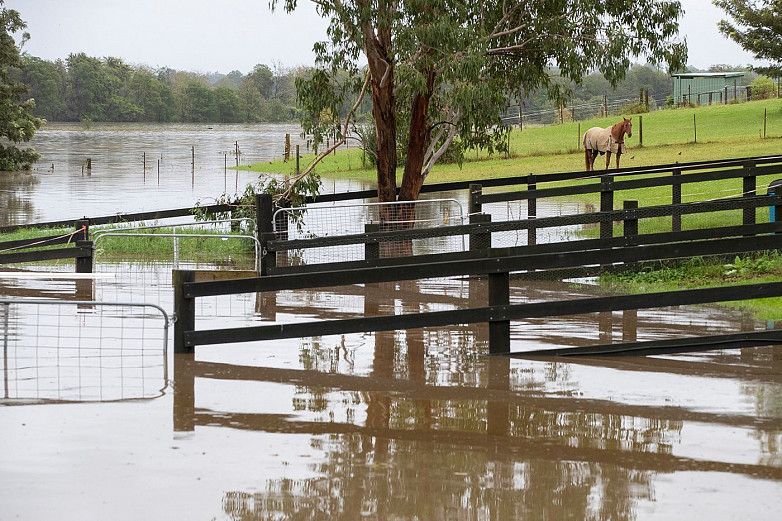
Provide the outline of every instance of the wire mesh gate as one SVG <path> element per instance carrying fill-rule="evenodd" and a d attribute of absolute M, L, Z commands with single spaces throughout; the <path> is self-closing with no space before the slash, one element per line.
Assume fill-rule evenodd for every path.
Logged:
<path fill-rule="evenodd" d="M 392 202 L 321 205 L 317 204 L 288 208 L 280 208 L 273 214 L 273 230 L 276 238 L 280 240 L 308 239 L 312 238 L 359 234 L 369 231 L 411 230 L 465 224 L 465 213 L 462 205 L 458 200 L 450 198 Z M 365 249 L 361 243 L 300 250 L 293 250 L 278 256 L 277 266 L 288 266 L 357 260 L 365 259 Z M 449 252 L 464 251 L 466 247 L 465 236 L 433 237 L 383 243 L 380 252 L 380 257 L 393 257 L 434 252 Z"/>
<path fill-rule="evenodd" d="M 150 399 L 161 396 L 168 382 L 167 352 L 169 319 L 167 312 L 157 305 L 121 302 L 75 301 L 39 299 L 2 299 L 0 303 L 0 322 L 2 357 L 3 402 L 7 404 L 37 402 L 84 402 Z"/>

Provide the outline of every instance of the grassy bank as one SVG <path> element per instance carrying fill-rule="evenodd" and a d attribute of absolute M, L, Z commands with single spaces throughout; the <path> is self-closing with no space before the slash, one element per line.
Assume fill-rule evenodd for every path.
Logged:
<path fill-rule="evenodd" d="M 642 293 L 749 283 L 776 282 L 782 280 L 782 252 L 769 252 L 764 254 L 749 254 L 737 257 L 732 262 L 726 263 L 711 259 L 694 258 L 659 269 L 641 272 L 603 275 L 600 279 L 600 285 L 608 289 L 619 292 Z M 782 320 L 782 297 L 722 303 L 726 306 L 750 310 L 759 318 L 767 320 Z"/>

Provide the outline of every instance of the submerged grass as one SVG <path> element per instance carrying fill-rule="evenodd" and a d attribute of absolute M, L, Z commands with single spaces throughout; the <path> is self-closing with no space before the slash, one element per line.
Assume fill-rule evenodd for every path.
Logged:
<path fill-rule="evenodd" d="M 727 285 L 769 282 L 777 282 L 782 280 L 782 253 L 775 251 L 737 256 L 730 263 L 714 259 L 694 258 L 679 262 L 666 263 L 664 267 L 644 271 L 615 274 L 605 274 L 600 277 L 600 284 L 608 290 L 635 293 L 642 293 L 721 286 Z M 750 310 L 759 318 L 767 320 L 782 320 L 782 297 L 734 302 L 725 302 L 720 305 Z"/>
<path fill-rule="evenodd" d="M 96 255 L 117 258 L 152 260 L 171 259 L 174 253 L 174 238 L 159 235 L 173 233 L 175 228 L 169 227 L 135 231 L 124 228 L 121 231 L 111 227 L 104 227 L 93 230 L 92 237 L 95 241 L 101 232 L 112 231 L 119 233 L 143 233 L 147 236 L 106 236 L 96 240 Z M 190 229 L 178 227 L 175 232 L 182 235 L 214 235 L 214 237 L 179 237 L 178 252 L 181 260 L 202 260 L 206 258 L 223 261 L 238 257 L 246 257 L 254 254 L 254 242 L 249 239 L 237 237 L 241 235 L 253 235 L 245 232 L 233 232 L 229 233 L 233 238 L 219 237 L 227 233 L 212 229 Z M 0 242 L 70 234 L 73 230 L 69 228 L 50 229 L 40 228 L 27 228 L 0 235 Z M 43 245 L 23 250 L 28 251 L 64 247 L 68 245 Z M 11 253 L 16 250 L 12 250 L 4 253 Z"/>

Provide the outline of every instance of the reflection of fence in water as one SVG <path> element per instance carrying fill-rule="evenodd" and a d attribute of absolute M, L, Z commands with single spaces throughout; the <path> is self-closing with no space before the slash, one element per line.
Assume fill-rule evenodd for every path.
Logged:
<path fill-rule="evenodd" d="M 2 363 L 3 398 L 7 400 L 31 401 L 108 401 L 155 398 L 161 395 L 167 384 L 167 363 L 168 315 L 156 305 L 86 301 L 61 301 L 34 299 L 0 299 L 0 324 L 3 354 Z"/>
<path fill-rule="evenodd" d="M 108 279 L 99 279 L 95 281 L 95 291 L 96 299 L 102 301 L 115 301 L 157 304 L 169 312 L 173 312 L 173 299 L 172 270 L 174 266 L 173 261 L 154 261 L 152 262 L 100 262 L 95 264 L 94 271 L 98 273 L 113 273 L 115 277 Z M 255 313 L 257 305 L 255 295 L 244 294 L 231 296 L 221 296 L 206 298 L 197 303 L 196 315 L 200 317 L 217 317 L 248 316 Z M 223 266 L 212 263 L 179 262 L 179 266 L 184 269 L 203 270 L 209 271 L 223 268 Z M 252 271 L 252 257 L 248 257 L 241 266 Z"/>
<path fill-rule="evenodd" d="M 422 229 L 465 224 L 465 215 L 461 203 L 455 199 L 424 199 L 413 202 L 367 203 L 351 204 L 309 205 L 303 208 L 283 208 L 276 211 L 273 219 L 275 236 L 281 240 L 290 240 L 358 234 L 364 233 L 368 224 L 376 224 L 379 231 L 402 229 Z M 361 260 L 366 256 L 363 243 L 328 247 L 312 248 L 300 251 L 291 251 L 277 259 L 278 266 Z M 411 254 L 437 253 L 464 251 L 466 244 L 463 236 L 412 239 L 412 244 L 385 243 L 381 249 L 381 257 L 391 257 Z"/>

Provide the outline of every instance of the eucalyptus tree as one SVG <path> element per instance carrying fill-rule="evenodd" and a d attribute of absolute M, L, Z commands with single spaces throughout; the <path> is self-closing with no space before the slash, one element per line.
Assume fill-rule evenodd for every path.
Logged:
<path fill-rule="evenodd" d="M 14 72 L 23 66 L 19 46 L 13 36 L 21 31 L 20 44 L 24 43 L 29 37 L 29 33 L 23 32 L 26 26 L 18 11 L 4 7 L 4 1 L 0 0 L 0 137 L 9 143 L 0 143 L 0 170 L 11 170 L 28 169 L 39 156 L 32 148 L 20 149 L 15 144 L 29 141 L 43 121 L 33 115 L 34 103 L 33 99 L 25 99 L 29 89 L 16 78 L 20 76 Z"/>
<path fill-rule="evenodd" d="M 477 2 L 450 0 L 312 0 L 319 14 L 328 20 L 327 41 L 315 44 L 316 69 L 297 83 L 299 102 L 304 112 L 303 127 L 319 143 L 327 132 L 334 132 L 334 122 L 321 114 L 338 114 L 347 98 L 364 91 L 365 80 L 371 97 L 376 140 L 378 195 L 381 202 L 397 199 L 396 172 L 400 156 L 397 143 L 400 128 L 407 129 L 405 142 L 400 143 L 405 158 L 399 200 L 415 200 L 430 169 L 456 139 L 464 146 L 479 146 L 491 151 L 504 149 L 507 130 L 501 124 L 499 115 L 512 94 L 543 87 L 555 98 L 563 89 L 550 78 L 550 68 L 556 67 L 561 75 L 577 82 L 592 70 L 599 69 L 612 84 L 622 78 L 634 57 L 642 56 L 652 63 L 665 63 L 671 68 L 680 68 L 686 60 L 686 44 L 676 40 L 681 7 L 676 0 L 492 0 Z M 272 6 L 281 5 L 289 12 L 296 8 L 298 0 L 271 0 Z M 349 71 L 349 81 L 340 81 L 338 72 Z"/>
<path fill-rule="evenodd" d="M 738 43 L 745 49 L 754 54 L 757 59 L 763 59 L 772 62 L 768 67 L 759 67 L 755 69 L 764 74 L 779 77 L 782 73 L 782 0 L 713 0 L 714 4 L 724 10 L 732 20 L 724 19 L 719 22 L 718 26 L 721 32 Z"/>

